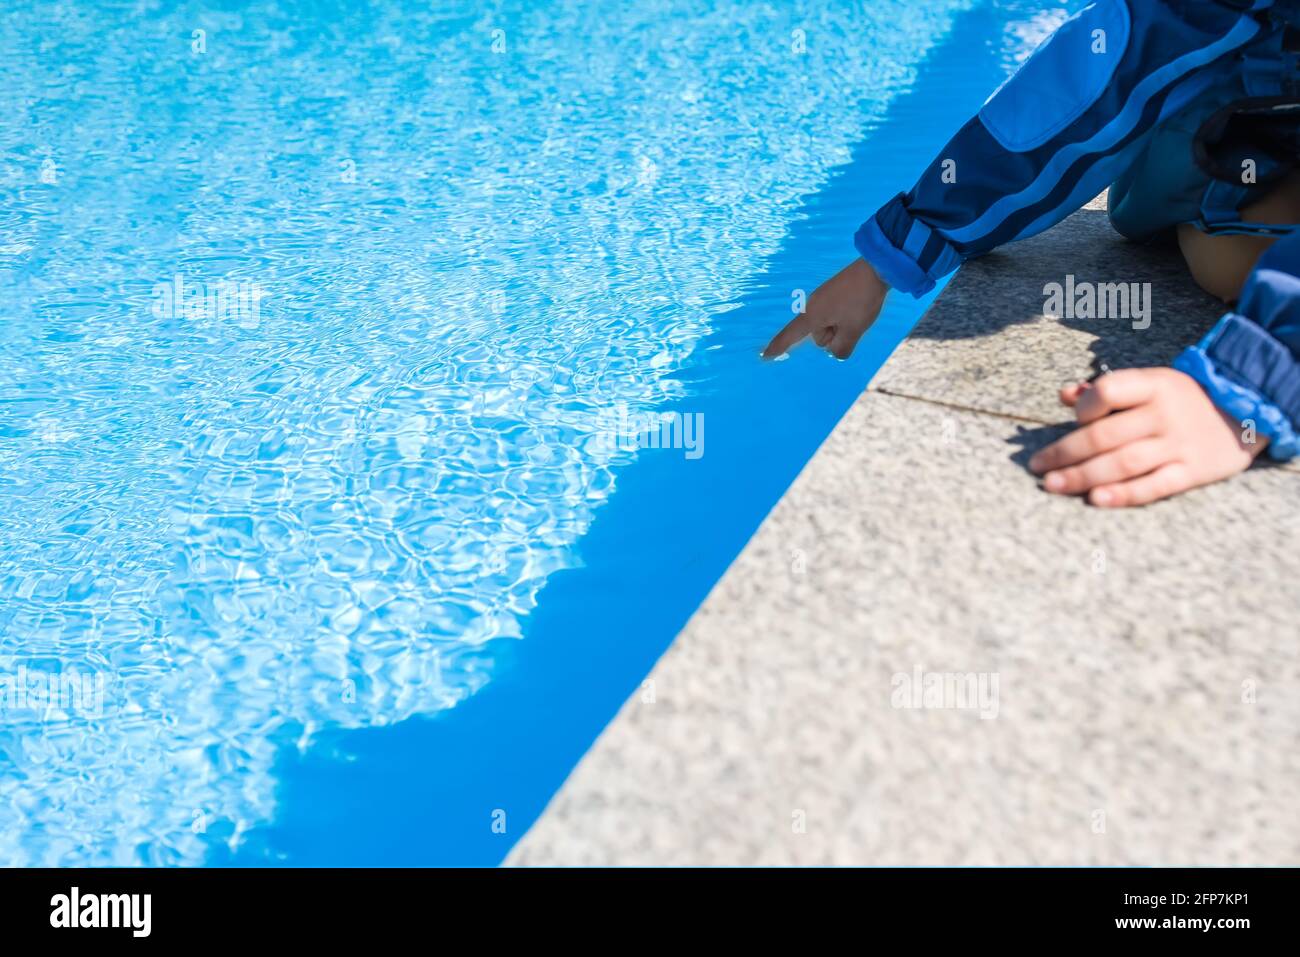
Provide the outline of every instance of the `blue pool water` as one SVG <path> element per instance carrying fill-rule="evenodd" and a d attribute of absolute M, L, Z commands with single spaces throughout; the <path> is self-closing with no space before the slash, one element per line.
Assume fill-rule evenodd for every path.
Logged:
<path fill-rule="evenodd" d="M 146 0 L 0 12 L 0 864 L 491 864 L 503 859 L 925 305 L 896 299 L 849 363 L 803 348 L 783 363 L 759 363 L 757 351 L 790 313 L 792 298 L 848 261 L 857 222 L 901 187 L 1061 13 L 1058 3 L 894 0 L 752 4 L 737 0 L 656 0 L 638 3 L 178 3 Z M 702 427 L 694 448 L 628 448 L 619 424 L 657 410 Z M 19 681 L 62 681 L 58 695 L 14 697 Z"/>

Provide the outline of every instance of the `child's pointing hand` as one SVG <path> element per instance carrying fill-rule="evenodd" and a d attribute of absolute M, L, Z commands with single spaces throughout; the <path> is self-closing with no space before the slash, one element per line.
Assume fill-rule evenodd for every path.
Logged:
<path fill-rule="evenodd" d="M 1060 494 L 1088 494 L 1089 503 L 1106 508 L 1141 505 L 1232 476 L 1246 469 L 1267 443 L 1263 438 L 1247 445 L 1241 425 L 1216 407 L 1195 380 L 1181 372 L 1166 368 L 1145 368 L 1116 371 L 1091 382 L 1068 386 L 1060 391 L 1061 402 L 1075 409 L 1080 427 L 1032 456 L 1028 467 L 1043 477 L 1046 490 Z"/>
<path fill-rule="evenodd" d="M 810 335 L 816 343 L 841 359 L 848 358 L 862 336 L 876 319 L 889 288 L 865 259 L 858 259 L 816 289 L 809 298 L 805 311 L 798 315 L 777 334 L 762 353 L 764 358 L 777 358 Z"/>

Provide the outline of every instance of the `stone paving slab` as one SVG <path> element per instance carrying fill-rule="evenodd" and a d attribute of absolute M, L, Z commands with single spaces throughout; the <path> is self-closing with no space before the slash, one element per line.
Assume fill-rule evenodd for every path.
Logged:
<path fill-rule="evenodd" d="M 1054 230 L 967 263 L 873 381 L 872 387 L 893 393 L 944 400 L 966 407 L 1053 422 L 1063 419 L 1056 392 L 1061 385 L 1092 375 L 1103 361 L 1112 369 L 1167 364 L 1185 347 L 1200 338 L 1226 310 L 1224 305 L 1191 283 L 1177 248 L 1159 245 L 1142 246 L 1126 242 L 1111 229 L 1104 208 L 1090 207 L 1075 214 Z M 1044 314 L 1047 284 L 1065 285 L 1069 274 L 1079 283 L 1151 283 L 1149 328 L 1134 329 L 1146 320 L 1115 318 L 1051 318 Z"/>
<path fill-rule="evenodd" d="M 1145 363 L 1156 351 L 1180 348 L 1219 308 L 1199 308 L 1184 275 L 1135 264 L 1134 277 L 1159 276 L 1158 301 L 1189 303 L 1138 339 L 1040 321 L 1027 291 L 1064 262 L 1115 254 L 1086 210 L 1055 231 L 963 269 L 912 338 L 847 414 L 636 694 L 617 716 L 509 859 L 509 864 L 1227 865 L 1300 864 L 1300 601 L 1294 543 L 1300 539 L 1300 475 L 1271 466 L 1145 509 L 1107 511 L 1043 493 L 1023 466 L 1029 454 L 1062 432 L 1053 390 L 1031 387 L 1047 373 L 1063 382 L 1087 370 L 1098 337 L 1112 366 Z M 946 673 L 970 676 L 972 696 L 924 697 Z M 1029 321 L 999 325 L 988 317 L 1022 308 Z"/>

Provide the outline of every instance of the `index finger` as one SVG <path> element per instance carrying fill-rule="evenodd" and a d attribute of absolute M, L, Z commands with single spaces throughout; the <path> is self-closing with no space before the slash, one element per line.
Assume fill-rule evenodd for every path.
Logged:
<path fill-rule="evenodd" d="M 1084 424 L 1089 423 L 1116 411 L 1140 405 L 1150 400 L 1154 393 L 1153 378 L 1140 369 L 1126 369 L 1108 373 L 1098 378 L 1078 396 L 1075 409 L 1078 421 Z"/>
<path fill-rule="evenodd" d="M 811 330 L 810 323 L 806 313 L 801 313 L 791 320 L 771 341 L 764 350 L 762 354 L 763 358 L 774 358 L 784 354 L 792 347 L 806 337 Z"/>

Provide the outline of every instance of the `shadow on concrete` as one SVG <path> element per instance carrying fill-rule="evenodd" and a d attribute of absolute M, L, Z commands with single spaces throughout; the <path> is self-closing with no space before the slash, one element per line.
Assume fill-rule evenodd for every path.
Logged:
<path fill-rule="evenodd" d="M 1009 444 L 1015 445 L 1016 449 L 1009 457 L 1011 461 L 1028 471 L 1028 460 L 1040 449 L 1052 443 L 1072 430 L 1074 422 L 1063 422 L 1058 424 L 1031 427 L 1025 426 L 1019 427 L 1015 435 L 1008 439 Z"/>
<path fill-rule="evenodd" d="M 1098 372 L 1103 362 L 1113 369 L 1167 364 L 1186 346 L 1198 340 L 1226 310 L 1223 303 L 1199 289 L 1191 279 L 1177 247 L 1171 242 L 1131 243 L 1112 230 L 1104 209 L 1081 209 L 1060 227 L 966 263 L 945 292 L 943 322 L 920 322 L 912 337 L 939 339 L 990 337 L 1013 325 L 1043 322 L 1050 284 L 1060 285 L 1064 293 L 1071 275 L 1077 291 L 1085 284 L 1138 284 L 1139 300 L 1148 304 L 1147 315 L 1138 319 L 1131 304 L 1127 314 L 1115 317 L 1080 317 L 1063 308 L 1054 321 L 1092 336 L 1093 370 Z"/>

